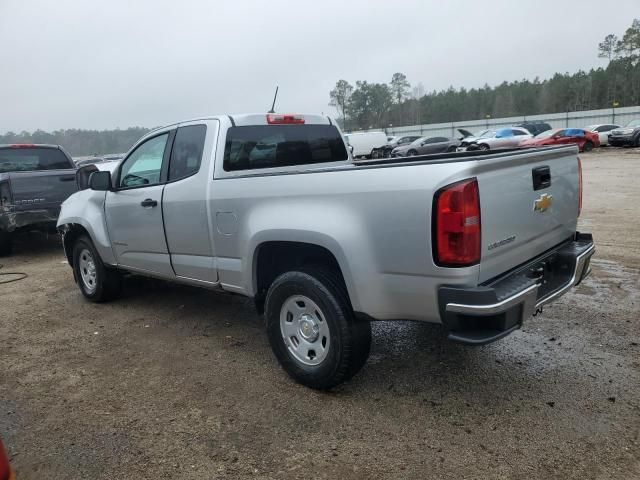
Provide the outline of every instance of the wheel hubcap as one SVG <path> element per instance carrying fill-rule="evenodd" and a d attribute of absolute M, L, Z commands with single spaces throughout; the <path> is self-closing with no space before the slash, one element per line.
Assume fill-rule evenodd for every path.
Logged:
<path fill-rule="evenodd" d="M 297 295 L 289 298 L 283 304 L 280 315 L 280 326 L 283 339 L 291 355 L 298 361 L 306 365 L 318 365 L 326 358 L 330 344 L 330 332 L 323 313 L 314 301 L 305 296 Z"/>
<path fill-rule="evenodd" d="M 81 279 L 85 288 L 88 293 L 93 293 L 97 287 L 97 273 L 94 259 L 91 253 L 88 249 L 84 249 L 80 252 L 79 259 L 79 267 Z"/>

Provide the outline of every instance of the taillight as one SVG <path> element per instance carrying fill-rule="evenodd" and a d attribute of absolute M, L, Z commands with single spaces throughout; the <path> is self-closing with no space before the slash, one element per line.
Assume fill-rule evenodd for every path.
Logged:
<path fill-rule="evenodd" d="M 582 170 L 581 161 L 579 157 L 577 157 L 578 173 L 579 188 L 578 193 L 578 216 L 580 216 L 582 207 L 583 187 L 583 183 Z"/>
<path fill-rule="evenodd" d="M 481 220 L 480 215 L 479 192 L 477 180 L 473 178 L 449 185 L 441 189 L 435 194 L 434 203 L 434 223 L 433 228 L 434 250 L 434 261 L 441 266 L 460 267 L 474 265 L 480 261 L 481 245 Z"/>
<path fill-rule="evenodd" d="M 6 182 L 0 182 L 0 206 L 7 206 L 11 204 L 11 193 L 9 183 L 5 181 Z"/>
<path fill-rule="evenodd" d="M 267 124 L 304 124 L 305 120 L 303 116 L 290 114 L 267 114 Z"/>

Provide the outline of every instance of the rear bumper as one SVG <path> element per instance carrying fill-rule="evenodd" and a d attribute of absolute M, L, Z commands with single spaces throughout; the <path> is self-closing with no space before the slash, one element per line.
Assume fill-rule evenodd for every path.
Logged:
<path fill-rule="evenodd" d="M 574 239 L 562 244 L 508 273 L 481 286 L 470 288 L 440 287 L 438 294 L 439 308 L 442 322 L 448 332 L 449 339 L 467 344 L 482 345 L 499 339 L 521 327 L 524 320 L 528 318 L 544 305 L 558 298 L 582 281 L 590 272 L 590 260 L 595 250 L 592 235 L 577 233 Z"/>

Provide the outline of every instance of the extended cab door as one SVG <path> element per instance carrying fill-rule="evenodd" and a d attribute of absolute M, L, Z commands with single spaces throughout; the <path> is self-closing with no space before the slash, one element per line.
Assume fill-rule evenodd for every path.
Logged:
<path fill-rule="evenodd" d="M 213 155 L 218 129 L 218 120 L 209 120 L 180 124 L 176 132 L 170 157 L 167 183 L 165 187 L 162 206 L 164 214 L 165 231 L 172 264 L 176 276 L 210 285 L 217 283 L 218 279 L 213 242 L 213 221 L 209 213 L 207 200 L 210 188 L 213 188 Z"/>
<path fill-rule="evenodd" d="M 116 259 L 119 265 L 133 269 L 150 272 L 170 277 L 174 276 L 170 261 L 163 225 L 162 196 L 166 174 L 166 167 L 174 131 L 165 131 L 145 140 L 132 151 L 117 170 L 114 189 L 106 194 L 105 207 L 107 226 Z"/>

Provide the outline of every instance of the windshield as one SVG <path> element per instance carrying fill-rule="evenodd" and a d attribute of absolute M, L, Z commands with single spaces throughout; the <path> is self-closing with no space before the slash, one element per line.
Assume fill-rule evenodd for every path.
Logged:
<path fill-rule="evenodd" d="M 546 138 L 550 137 L 559 131 L 561 130 L 559 129 L 551 129 L 553 130 L 548 130 L 539 134 L 534 137 L 536 138 Z"/>
<path fill-rule="evenodd" d="M 632 121 L 627 124 L 627 127 L 634 128 L 640 126 L 640 119 L 637 119 Z"/>
<path fill-rule="evenodd" d="M 64 153 L 60 150 L 56 148 L 21 147 L 0 148 L 0 173 L 26 171 L 65 169 L 73 168 Z"/>

